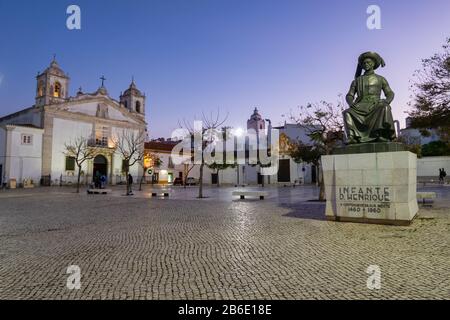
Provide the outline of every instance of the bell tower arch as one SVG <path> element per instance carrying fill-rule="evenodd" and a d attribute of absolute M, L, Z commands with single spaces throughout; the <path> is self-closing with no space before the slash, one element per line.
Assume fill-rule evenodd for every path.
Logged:
<path fill-rule="evenodd" d="M 47 105 L 52 104 L 64 102 L 68 98 L 69 92 L 69 83 L 70 79 L 60 67 L 54 57 L 50 65 L 44 72 L 37 75 L 36 99 L 35 104 L 38 107 Z"/>

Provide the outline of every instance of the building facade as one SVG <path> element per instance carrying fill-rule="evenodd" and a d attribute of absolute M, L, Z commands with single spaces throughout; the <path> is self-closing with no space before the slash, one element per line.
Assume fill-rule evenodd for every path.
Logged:
<path fill-rule="evenodd" d="M 236 186 L 249 185 L 279 185 L 306 184 L 317 183 L 319 176 L 319 169 L 312 165 L 307 163 L 297 163 L 288 155 L 287 148 L 289 141 L 295 141 L 300 140 L 307 145 L 311 142 L 304 127 L 294 124 L 286 124 L 283 126 L 273 128 L 279 130 L 280 156 L 278 165 L 279 169 L 277 174 L 268 176 L 261 174 L 261 169 L 259 165 L 243 164 L 238 164 L 223 170 L 216 170 L 204 165 L 203 181 L 205 184 L 216 185 L 232 185 Z M 189 177 L 198 181 L 200 174 L 200 165 L 184 164 L 186 165 L 174 165 L 170 155 L 176 143 L 165 141 L 154 141 L 146 144 L 146 151 L 163 160 L 161 167 L 151 169 L 157 175 L 152 181 L 164 184 L 171 183 L 175 177 L 180 177 L 183 181 Z M 247 122 L 247 130 L 253 130 L 257 133 L 263 132 L 267 133 L 272 129 L 271 124 L 266 127 L 266 119 L 265 121 L 256 107 Z M 247 151 L 243 149 L 236 151 L 243 153 Z M 248 150 L 248 145 L 244 146 L 239 146 Z M 232 155 L 229 157 L 236 157 Z"/>
<path fill-rule="evenodd" d="M 25 179 L 32 177 L 37 184 L 68 184 L 76 182 L 77 170 L 73 158 L 67 156 L 66 146 L 82 136 L 89 141 L 89 145 L 98 150 L 96 157 L 84 163 L 82 167 L 82 181 L 89 184 L 95 174 L 105 175 L 110 183 L 114 184 L 124 180 L 123 171 L 123 160 L 114 147 L 114 140 L 125 132 L 132 132 L 138 135 L 146 135 L 145 110 L 145 96 L 137 89 L 134 79 L 118 101 L 110 97 L 102 79 L 102 84 L 94 93 L 86 93 L 80 88 L 74 97 L 69 95 L 70 79 L 54 59 L 48 68 L 37 76 L 35 104 L 31 107 L 0 118 L 0 164 L 2 181 L 7 183 L 15 178 L 19 184 Z M 137 164 L 130 168 L 130 173 L 138 178 L 142 172 L 141 166 Z M 19 136 L 23 139 L 20 145 L 16 142 Z M 33 157 L 24 157 L 24 153 Z M 24 148 L 32 153 L 27 153 Z"/>
<path fill-rule="evenodd" d="M 184 165 L 175 165 L 171 155 L 173 147 L 178 143 L 176 142 L 161 140 L 158 141 L 154 140 L 145 143 L 145 151 L 147 159 L 149 159 L 148 168 L 145 177 L 146 183 L 159 184 L 172 184 L 177 177 L 183 179 L 186 169 Z"/>
<path fill-rule="evenodd" d="M 434 129 L 427 130 L 430 132 L 430 136 L 423 136 L 420 130 L 415 128 L 411 128 L 411 118 L 407 116 L 406 121 L 406 127 L 400 130 L 400 134 L 399 135 L 404 142 L 411 145 L 424 145 L 439 140 L 439 136 L 437 131 Z"/>

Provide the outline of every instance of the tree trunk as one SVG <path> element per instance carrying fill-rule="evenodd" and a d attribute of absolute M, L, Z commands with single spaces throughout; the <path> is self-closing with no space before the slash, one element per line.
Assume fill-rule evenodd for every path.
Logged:
<path fill-rule="evenodd" d="M 203 162 L 200 166 L 200 170 L 199 185 L 199 193 L 198 198 L 203 198 L 203 174 L 204 164 Z"/>
<path fill-rule="evenodd" d="M 80 190 L 80 186 L 81 170 L 81 166 L 79 166 L 78 169 L 77 185 L 77 189 L 76 191 L 78 194 Z"/>

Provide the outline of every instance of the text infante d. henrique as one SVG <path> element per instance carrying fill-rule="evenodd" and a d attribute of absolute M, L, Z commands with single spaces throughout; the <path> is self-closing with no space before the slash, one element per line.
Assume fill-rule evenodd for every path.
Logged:
<path fill-rule="evenodd" d="M 339 187 L 338 193 L 339 195 L 339 200 L 344 201 L 364 201 L 385 202 L 390 202 L 390 194 L 389 187 Z"/>

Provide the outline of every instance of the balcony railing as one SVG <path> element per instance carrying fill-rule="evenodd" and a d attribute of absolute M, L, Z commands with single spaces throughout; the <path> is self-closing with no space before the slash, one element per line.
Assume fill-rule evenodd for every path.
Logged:
<path fill-rule="evenodd" d="M 93 147 L 107 148 L 109 147 L 107 139 L 106 141 L 102 139 L 89 139 L 88 142 L 88 146 Z"/>

